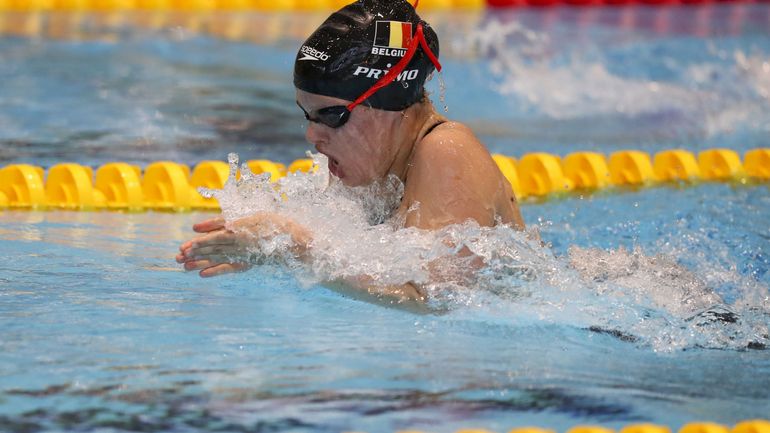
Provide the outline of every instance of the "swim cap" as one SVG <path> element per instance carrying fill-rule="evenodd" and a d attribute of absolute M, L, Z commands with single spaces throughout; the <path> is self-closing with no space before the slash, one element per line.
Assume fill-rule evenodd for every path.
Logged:
<path fill-rule="evenodd" d="M 368 90 L 405 56 L 419 25 L 422 24 L 424 41 L 437 59 L 439 47 L 438 37 L 428 24 L 419 17 L 411 4 L 404 0 L 359 0 L 334 13 L 303 43 L 296 57 L 294 71 L 294 85 L 299 89 L 312 93 L 354 101 Z M 423 86 L 428 76 L 434 69 L 434 64 L 426 50 L 418 48 L 409 62 L 393 81 L 369 96 L 363 103 L 373 108 L 392 111 L 399 111 L 419 101 L 423 94 Z"/>

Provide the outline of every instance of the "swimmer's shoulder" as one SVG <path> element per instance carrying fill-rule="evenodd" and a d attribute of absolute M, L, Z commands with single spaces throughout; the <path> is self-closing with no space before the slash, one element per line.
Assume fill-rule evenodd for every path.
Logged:
<path fill-rule="evenodd" d="M 413 226 L 424 229 L 433 229 L 474 219 L 478 224 L 486 226 L 495 225 L 495 206 L 490 196 L 491 185 L 484 170 L 479 170 L 477 148 L 482 146 L 470 135 L 470 130 L 460 124 L 450 124 L 441 124 L 423 138 L 416 146 L 407 174 L 400 211 L 406 216 L 406 227 Z"/>
<path fill-rule="evenodd" d="M 510 184 L 502 174 L 487 148 L 476 136 L 468 126 L 458 122 L 447 121 L 437 126 L 423 138 L 415 152 L 413 172 L 419 173 L 419 183 L 430 183 L 430 191 L 445 200 L 455 200 L 463 198 L 481 208 L 488 209 L 491 214 L 486 218 L 475 218 L 482 224 L 491 220 L 499 220 L 505 223 L 511 223 L 520 228 L 524 227 L 523 220 Z"/>
<path fill-rule="evenodd" d="M 461 174 L 465 182 L 481 181 L 487 178 L 489 174 L 497 172 L 496 166 L 489 152 L 469 127 L 459 122 L 445 120 L 434 127 L 421 141 L 415 150 L 414 163 L 421 171 L 434 172 L 438 170 L 449 170 Z"/>
<path fill-rule="evenodd" d="M 499 183 L 495 175 L 496 167 L 490 155 L 468 127 L 458 122 L 444 122 L 424 136 L 416 148 L 405 186 L 405 199 L 407 203 L 418 201 L 424 205 L 429 203 L 438 210 L 434 213 L 441 213 L 447 215 L 447 221 L 461 222 L 468 218 L 472 218 L 483 225 L 490 225 L 494 222 L 497 191 Z"/>
<path fill-rule="evenodd" d="M 425 158 L 429 160 L 433 160 L 437 158 L 451 161 L 455 159 L 459 162 L 475 157 L 482 157 L 489 152 L 469 127 L 461 123 L 444 119 L 429 128 L 429 132 L 424 136 L 417 147 L 415 155 L 416 158 Z"/>

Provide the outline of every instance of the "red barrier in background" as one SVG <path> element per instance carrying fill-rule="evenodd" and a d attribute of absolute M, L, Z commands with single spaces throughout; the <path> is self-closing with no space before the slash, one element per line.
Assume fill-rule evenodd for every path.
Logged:
<path fill-rule="evenodd" d="M 700 5 L 712 3 L 753 3 L 757 0 L 487 0 L 487 5 L 494 8 L 531 6 L 536 7 L 546 7 L 563 5 L 576 6 L 620 6 L 636 4 L 639 5 L 653 5 L 657 6 L 674 5 Z M 758 0 L 760 2 L 768 2 L 769 0 Z"/>
<path fill-rule="evenodd" d="M 615 1 L 627 1 L 623 7 L 582 7 L 584 0 L 525 0 L 531 2 L 525 4 L 523 0 L 517 0 L 516 5 L 522 7 L 519 12 L 506 12 L 507 8 L 498 8 L 498 18 L 503 21 L 516 20 L 529 23 L 539 30 L 548 31 L 565 23 L 579 27 L 606 26 L 625 29 L 631 32 L 643 32 L 659 35 L 688 35 L 702 37 L 713 35 L 733 36 L 742 34 L 747 28 L 770 28 L 770 8 L 758 7 L 757 2 L 698 0 L 702 3 L 683 3 L 679 0 L 654 7 L 649 3 L 641 3 L 637 0 L 589 0 L 593 1 Z M 487 0 L 500 3 L 511 0 Z"/>

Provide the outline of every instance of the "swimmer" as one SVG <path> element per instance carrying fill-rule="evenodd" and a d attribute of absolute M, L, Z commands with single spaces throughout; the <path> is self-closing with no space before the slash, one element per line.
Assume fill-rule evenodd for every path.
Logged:
<path fill-rule="evenodd" d="M 423 84 L 436 68 L 440 71 L 438 37 L 429 24 L 422 20 L 407 0 L 359 0 L 334 13 L 301 45 L 294 64 L 294 84 L 296 88 L 296 102 L 308 121 L 305 139 L 328 159 L 329 172 L 347 186 L 364 186 L 395 175 L 404 185 L 404 195 L 393 217 L 405 222 L 403 226 L 431 230 L 472 220 L 482 226 L 509 225 L 522 231 L 525 226 L 510 184 L 501 173 L 487 149 L 467 126 L 447 119 L 438 113 L 426 95 Z M 256 246 L 258 240 L 281 233 L 290 235 L 293 246 L 292 253 L 302 260 L 312 260 L 313 231 L 277 213 L 260 213 L 227 224 L 221 217 L 195 224 L 192 229 L 201 235 L 182 245 L 176 259 L 188 271 L 198 270 L 202 278 L 249 269 L 248 249 Z M 363 276 L 355 279 L 328 283 L 371 295 L 407 300 L 425 301 L 425 292 L 412 282 L 398 287 L 379 287 L 371 277 Z"/>

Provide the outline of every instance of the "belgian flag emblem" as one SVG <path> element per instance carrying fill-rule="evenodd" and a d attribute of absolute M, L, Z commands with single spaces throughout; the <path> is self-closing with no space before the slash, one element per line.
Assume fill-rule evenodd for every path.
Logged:
<path fill-rule="evenodd" d="M 383 47 L 398 48 L 404 49 L 408 47 L 411 41 L 412 35 L 412 23 L 393 21 L 377 21 L 376 24 L 374 45 Z"/>

